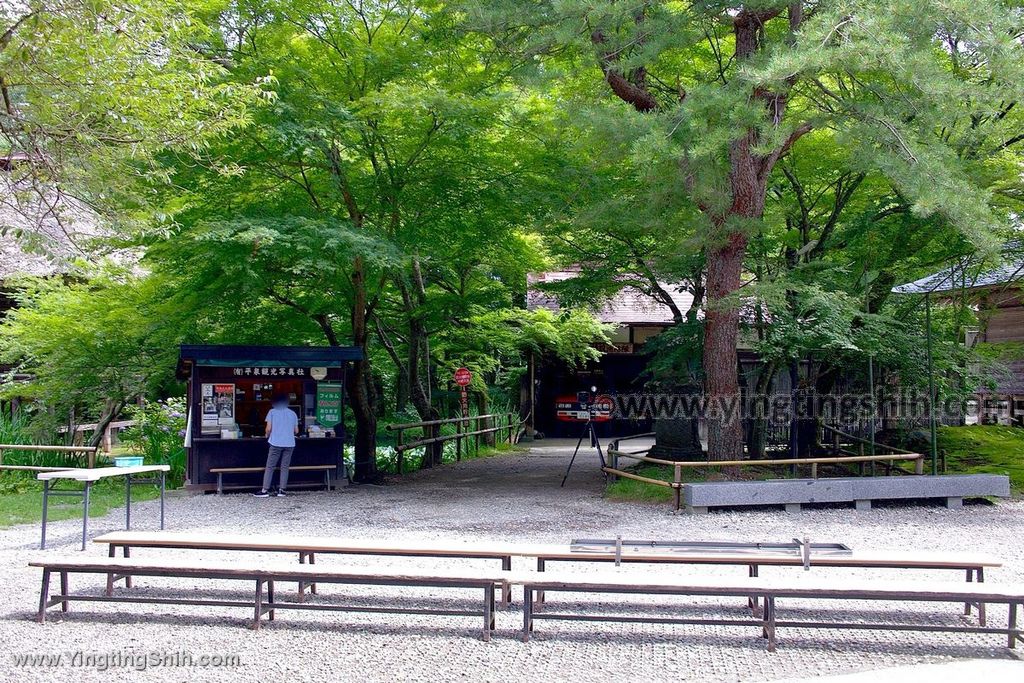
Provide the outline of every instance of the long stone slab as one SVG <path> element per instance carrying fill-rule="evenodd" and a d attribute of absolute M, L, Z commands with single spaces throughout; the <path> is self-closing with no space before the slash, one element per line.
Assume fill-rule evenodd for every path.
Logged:
<path fill-rule="evenodd" d="M 801 504 L 831 502 L 853 502 L 858 510 L 870 509 L 872 500 L 945 498 L 949 507 L 959 506 L 964 498 L 989 496 L 1008 497 L 1010 493 L 1009 478 L 1003 475 L 978 474 L 974 475 L 955 475 L 880 477 L 862 477 L 695 483 L 683 485 L 682 501 L 688 512 L 701 513 L 712 507 L 737 506 L 782 505 L 789 511 L 799 511 Z"/>

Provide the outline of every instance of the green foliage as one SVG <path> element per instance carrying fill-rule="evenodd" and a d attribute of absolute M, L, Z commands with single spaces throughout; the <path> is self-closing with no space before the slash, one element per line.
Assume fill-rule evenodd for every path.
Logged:
<path fill-rule="evenodd" d="M 1024 430 L 1016 427 L 998 426 L 976 426 L 961 427 L 940 427 L 938 431 L 938 447 L 944 455 L 947 472 L 953 473 L 987 473 L 1009 475 L 1014 491 L 1024 490 Z"/>
<path fill-rule="evenodd" d="M 187 410 L 185 398 L 171 398 L 166 400 L 144 403 L 141 407 L 137 405 L 129 406 L 126 411 L 128 418 L 135 421 L 134 425 L 122 431 L 120 439 L 128 448 L 130 453 L 142 455 L 146 464 L 166 464 L 171 466 L 170 481 L 177 485 L 181 484 L 185 478 L 185 454 L 184 442 Z"/>
<path fill-rule="evenodd" d="M 201 17 L 209 10 L 227 5 L 223 0 L 204 0 L 200 3 L 182 0 L 34 0 L 23 3 L 5 3 L 0 11 L 0 74 L 4 106 L 0 107 L 0 154 L 23 156 L 25 162 L 12 167 L 20 189 L 49 198 L 57 185 L 114 223 L 137 227 L 149 209 L 143 187 L 149 182 L 167 180 L 156 160 L 169 149 L 200 150 L 207 142 L 246 124 L 260 99 L 261 87 L 255 78 L 244 84 L 224 81 L 224 65 L 205 51 L 215 35 Z"/>
<path fill-rule="evenodd" d="M 30 377 L 26 382 L 4 384 L 3 391 L 9 395 L 36 398 L 52 408 L 60 420 L 74 409 L 82 419 L 98 418 L 104 410 L 117 412 L 132 398 L 156 391 L 169 381 L 176 353 L 174 331 L 164 326 L 160 280 L 152 277 L 141 277 L 116 269 L 98 272 L 88 281 L 33 280 L 24 282 L 17 296 L 19 305 L 0 322 L 0 360 Z"/>

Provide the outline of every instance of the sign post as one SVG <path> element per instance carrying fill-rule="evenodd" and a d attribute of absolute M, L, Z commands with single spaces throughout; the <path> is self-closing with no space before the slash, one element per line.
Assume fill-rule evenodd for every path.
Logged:
<path fill-rule="evenodd" d="M 454 374 L 454 381 L 460 388 L 460 405 L 463 418 L 469 418 L 468 395 L 467 387 L 472 382 L 472 374 L 466 367 L 460 367 Z"/>

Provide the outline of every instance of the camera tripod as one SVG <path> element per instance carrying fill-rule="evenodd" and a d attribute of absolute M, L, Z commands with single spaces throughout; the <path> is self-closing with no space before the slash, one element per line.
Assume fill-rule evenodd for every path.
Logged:
<path fill-rule="evenodd" d="M 589 435 L 592 447 L 596 447 L 601 463 L 602 468 L 606 465 L 600 441 L 596 433 L 593 419 L 594 417 L 594 412 L 591 408 L 589 412 L 589 417 L 584 425 L 572 457 L 559 487 L 564 487 L 584 438 Z"/>

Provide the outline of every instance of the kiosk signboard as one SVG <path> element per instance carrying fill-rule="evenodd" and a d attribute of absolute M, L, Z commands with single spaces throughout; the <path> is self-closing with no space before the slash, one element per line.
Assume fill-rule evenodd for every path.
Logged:
<path fill-rule="evenodd" d="M 317 384 L 316 397 L 316 420 L 321 426 L 331 428 L 342 421 L 342 385 L 337 383 L 322 383 Z"/>

